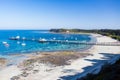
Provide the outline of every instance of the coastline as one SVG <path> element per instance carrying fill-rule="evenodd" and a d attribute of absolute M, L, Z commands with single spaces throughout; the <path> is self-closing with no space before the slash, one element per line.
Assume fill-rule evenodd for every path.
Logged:
<path fill-rule="evenodd" d="M 8 64 L 6 64 L 6 66 L 13 65 L 14 64 L 13 62 L 17 61 L 15 59 L 18 57 L 19 58 L 19 55 L 20 57 L 23 57 L 23 60 L 21 59 L 22 61 L 25 59 L 25 57 L 27 57 L 28 55 L 35 55 L 35 54 L 44 54 L 44 53 L 50 53 L 51 54 L 51 53 L 59 53 L 59 52 L 63 53 L 63 52 L 79 52 L 80 51 L 80 52 L 83 52 L 83 53 L 89 50 L 89 49 L 91 49 L 92 45 L 87 45 L 87 46 L 85 46 L 85 48 L 76 48 L 76 49 L 70 49 L 70 50 L 57 50 L 57 51 L 33 51 L 33 52 L 32 51 L 31 52 L 27 52 L 27 53 L 26 52 L 25 53 L 23 52 L 19 54 L 19 53 L 16 53 L 15 52 L 11 54 L 8 54 L 8 55 L 2 55 L 0 57 L 3 58 L 8 61 Z M 79 35 L 79 34 L 86 35 L 87 34 L 91 39 L 89 42 L 96 42 L 96 41 L 94 37 L 93 38 L 91 34 L 85 33 L 83 34 L 83 33 L 68 33 L 68 34 L 78 34 Z M 10 61 L 11 59 L 15 58 L 13 62 L 12 61 Z M 67 34 L 67 33 L 58 33 L 58 34 Z M 56 32 L 55 34 L 57 34 Z M 17 62 L 15 64 L 17 64 Z M 51 32 L 52 33 L 52 32 Z M 19 62 L 19 61 L 18 61 Z M 12 63 L 11 63 L 12 62 Z M 13 63 L 13 64 L 12 64 Z"/>
<path fill-rule="evenodd" d="M 37 62 L 33 62 L 33 65 L 28 68 L 31 69 L 30 67 L 33 67 L 32 70 L 26 70 L 26 71 L 25 73 L 23 69 L 23 68 L 15 66 L 16 65 L 7 67 L 6 68 L 0 71 L 0 76 L 2 80 L 10 80 L 10 78 L 20 78 L 17 80 L 40 80 L 38 79 L 45 80 L 54 80 L 61 79 L 59 80 L 65 79 L 74 80 L 81 77 L 86 75 L 88 73 L 94 71 L 94 72 L 98 72 L 100 69 L 100 68 L 104 63 L 109 61 L 110 59 L 112 62 L 112 58 L 116 56 L 115 54 L 119 54 L 120 54 L 119 46 L 97 46 L 95 45 L 93 46 L 89 49 L 84 52 L 88 53 L 87 52 L 91 54 L 91 55 L 86 56 L 82 58 L 78 58 L 74 60 L 75 59 L 71 60 L 70 59 L 70 63 L 69 65 L 55 66 L 48 63 L 48 64 L 39 63 Z M 117 42 L 117 40 L 115 40 L 109 37 L 104 36 L 97 34 L 90 34 L 95 37 L 96 37 L 98 43 L 99 42 L 106 42 L 104 41 L 109 42 L 107 41 L 112 42 Z M 102 62 L 100 61 L 95 65 L 92 65 L 95 63 L 90 60 L 103 60 Z M 111 55 L 109 59 L 106 59 L 107 57 L 103 55 L 107 54 L 105 55 L 109 54 L 113 55 L 111 54 L 114 54 L 112 57 Z M 87 67 L 90 66 L 92 67 L 89 67 L 87 71 L 85 71 L 84 67 Z M 14 74 L 10 75 L 11 71 Z M 32 54 L 29 58 L 33 57 Z M 24 73 L 24 75 L 21 76 L 21 74 L 22 74 Z M 117 58 L 114 59 L 114 60 L 115 61 Z M 96 69 L 96 71 L 93 70 Z M 71 76 L 75 76 L 73 77 L 71 77 Z M 38 55 L 40 54 L 35 54 Z M 35 56 L 34 58 L 36 58 Z M 14 67 L 14 71 L 13 69 Z M 69 79 L 69 75 L 70 77 Z"/>

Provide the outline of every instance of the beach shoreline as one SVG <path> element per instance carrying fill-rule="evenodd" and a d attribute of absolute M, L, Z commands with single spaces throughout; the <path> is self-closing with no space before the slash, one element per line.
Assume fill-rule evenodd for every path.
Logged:
<path fill-rule="evenodd" d="M 93 45 L 89 45 L 89 46 L 84 47 L 86 48 L 79 49 L 65 50 L 49 51 L 37 51 L 33 52 L 35 51 L 27 53 L 26 52 L 24 53 L 11 53 L 7 55 L 1 55 L 1 58 L 3 58 L 7 61 L 9 62 L 6 62 L 6 66 L 5 67 L 9 66 L 10 65 L 15 65 L 13 64 L 12 63 L 17 60 L 15 60 L 17 56 L 18 59 L 19 57 L 23 57 L 23 59 L 20 60 L 23 61 L 24 61 L 25 58 L 26 61 L 27 57 L 35 55 L 33 56 L 37 56 L 38 54 L 42 55 L 41 54 L 43 55 L 47 53 L 47 54 L 51 55 L 53 53 L 60 53 L 71 52 L 78 53 L 79 52 L 84 53 L 88 53 L 89 52 L 89 48 L 90 50 L 92 46 L 93 48 Z M 85 36 L 86 34 L 89 35 L 90 39 L 91 38 L 90 42 L 96 42 L 96 38 L 94 37 L 90 34 L 86 33 Z M 74 33 L 75 34 L 80 34 L 85 35 L 82 33 Z M 15 58 L 13 61 L 9 61 L 13 58 Z M 58 33 L 61 34 L 66 34 L 68 33 Z M 69 33 L 69 34 L 73 34 L 73 33 Z M 17 63 L 18 62 L 14 63 L 17 64 Z M 18 63 L 19 65 L 19 60 Z M 55 32 L 54 34 L 56 34 Z M 0 70 L 1 70 L 1 69 L 0 68 Z"/>
<path fill-rule="evenodd" d="M 58 66 L 59 65 L 55 65 L 49 64 L 49 62 L 44 63 L 40 62 L 33 61 L 32 65 L 31 65 L 27 68 L 23 68 L 23 65 L 15 66 L 15 65 L 7 67 L 4 69 L 0 71 L 0 76 L 2 80 L 10 80 L 11 77 L 14 80 L 13 78 L 18 78 L 15 80 L 40 80 L 38 79 L 45 80 L 55 80 L 60 79 L 60 80 L 64 79 L 67 80 L 71 75 L 75 76 L 68 80 L 76 80 L 76 79 L 86 75 L 88 73 L 94 71 L 94 69 L 98 69 L 96 71 L 97 73 L 99 69 L 100 71 L 100 65 L 101 67 L 104 63 L 104 62 L 108 62 L 109 60 L 113 61 L 111 59 L 117 55 L 115 54 L 120 54 L 119 46 L 98 46 L 94 45 L 89 49 L 85 51 L 82 52 L 87 53 L 86 55 L 83 55 L 83 57 L 79 57 L 71 59 L 71 58 L 69 59 L 67 58 L 70 64 L 66 65 L 66 63 Z M 97 42 L 117 42 L 117 40 L 111 38 L 106 36 L 104 36 L 97 34 L 90 34 L 93 36 L 97 39 Z M 97 60 L 103 60 L 105 61 L 103 62 L 98 62 L 94 68 L 93 62 L 89 60 L 94 60 L 92 59 Z M 26 55 L 30 58 L 29 59 L 37 58 L 35 57 L 42 54 L 38 54 L 34 55 Z M 103 59 L 106 58 L 105 54 L 109 54 L 114 55 L 107 59 Z M 87 70 L 86 72 L 84 68 L 88 66 L 92 66 L 88 68 L 88 72 Z M 74 55 L 72 54 L 76 52 L 71 53 L 69 52 L 67 52 L 63 54 L 67 54 Z M 48 56 L 47 58 L 50 57 L 49 54 L 44 54 L 44 56 Z M 59 54 L 60 56 L 60 53 L 53 53 L 57 55 Z M 62 59 L 63 55 L 62 56 L 58 61 L 61 59 Z M 13 72 L 13 73 L 11 76 L 10 73 Z M 115 61 L 117 58 L 114 59 L 114 60 Z M 14 71 L 13 69 L 14 66 Z M 46 59 L 46 57 L 44 58 Z M 56 63 L 58 63 L 57 61 Z M 53 54 L 52 55 L 53 57 Z M 58 59 L 58 56 L 57 57 Z M 25 70 L 26 69 L 28 70 Z M 4 77 L 5 76 L 7 77 Z"/>

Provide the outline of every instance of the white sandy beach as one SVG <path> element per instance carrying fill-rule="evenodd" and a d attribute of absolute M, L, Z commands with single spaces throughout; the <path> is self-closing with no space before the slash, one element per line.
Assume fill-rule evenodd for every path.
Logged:
<path fill-rule="evenodd" d="M 100 69 L 101 66 L 106 62 L 111 62 L 109 63 L 113 62 L 119 57 L 118 54 L 120 54 L 120 46 L 95 46 L 97 45 L 93 46 L 90 50 L 89 48 L 89 52 L 93 54 L 93 56 L 88 56 L 84 58 L 82 58 L 75 60 L 71 61 L 71 64 L 70 65 L 60 66 L 53 66 L 49 64 L 44 64 L 36 62 L 34 63 L 33 68 L 34 66 L 33 70 L 28 71 L 29 75 L 25 77 L 23 77 L 21 76 L 19 80 L 59 80 L 57 79 L 62 80 L 62 79 L 67 80 L 75 80 L 80 77 L 84 76 L 88 73 L 95 72 L 93 73 L 97 73 Z M 9 79 L 13 77 L 13 76 L 17 76 L 21 74 L 22 70 L 16 66 L 15 65 L 7 67 L 0 71 L 0 80 L 11 80 Z M 96 34 L 92 34 L 95 38 L 96 36 L 97 42 L 117 42 L 117 41 L 109 37 L 103 36 Z M 70 76 L 74 76 L 75 77 L 70 77 Z M 37 72 L 34 71 L 39 71 Z"/>

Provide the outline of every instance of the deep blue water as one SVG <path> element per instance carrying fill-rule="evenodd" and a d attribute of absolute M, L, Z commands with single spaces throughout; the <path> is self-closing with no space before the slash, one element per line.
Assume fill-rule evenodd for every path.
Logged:
<path fill-rule="evenodd" d="M 0 55 L 6 55 L 16 53 L 26 53 L 40 51 L 54 51 L 69 50 L 73 50 L 84 49 L 88 46 L 84 45 L 70 44 L 52 43 L 40 43 L 33 41 L 20 41 L 19 45 L 18 42 L 19 41 L 9 40 L 9 37 L 15 36 L 14 37 L 19 35 L 20 37 L 33 38 L 37 39 L 44 38 L 49 40 L 52 39 L 61 40 L 65 40 L 74 41 L 74 40 L 87 42 L 91 40 L 91 39 L 90 35 L 78 34 L 60 34 L 50 33 L 49 31 L 41 30 L 0 30 Z M 7 42 L 9 45 L 10 46 L 5 46 L 3 43 L 3 42 Z M 26 43 L 26 46 L 23 46 L 20 44 L 25 43 Z"/>

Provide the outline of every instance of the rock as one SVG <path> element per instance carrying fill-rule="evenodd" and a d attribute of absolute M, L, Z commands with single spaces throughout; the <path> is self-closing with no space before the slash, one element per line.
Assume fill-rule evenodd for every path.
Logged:
<path fill-rule="evenodd" d="M 21 77 L 15 76 L 14 76 L 9 80 L 19 80 L 20 78 Z"/>
<path fill-rule="evenodd" d="M 39 72 L 39 70 L 33 70 L 33 72 L 34 74 Z"/>
<path fill-rule="evenodd" d="M 24 72 L 20 75 L 23 77 L 27 77 L 29 74 L 30 73 Z"/>

